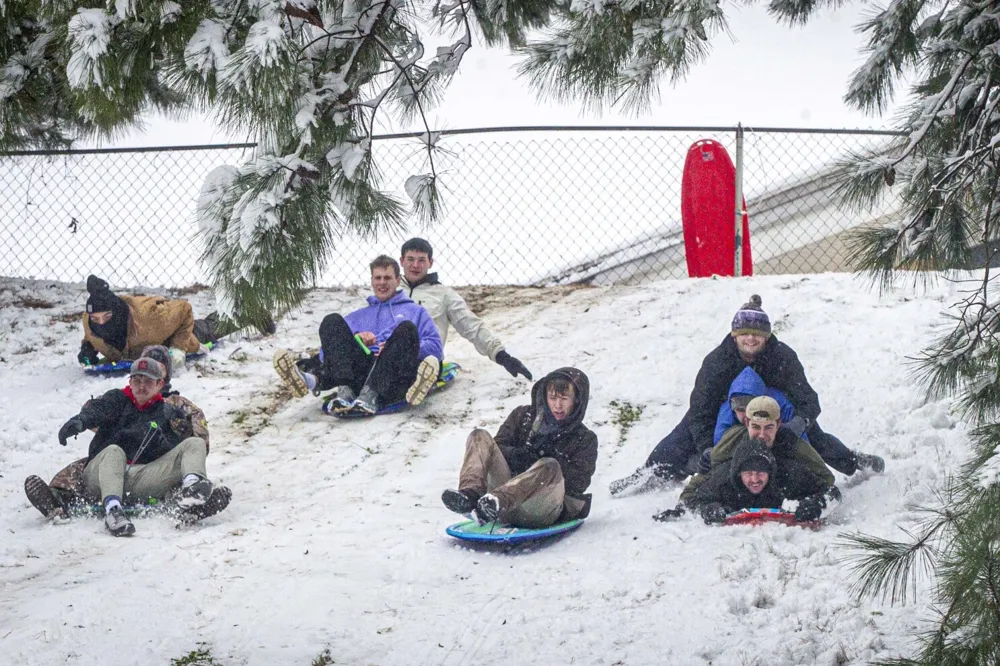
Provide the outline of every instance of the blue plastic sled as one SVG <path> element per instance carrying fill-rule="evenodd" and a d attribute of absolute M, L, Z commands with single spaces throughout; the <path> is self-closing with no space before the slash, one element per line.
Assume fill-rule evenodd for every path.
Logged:
<path fill-rule="evenodd" d="M 574 519 L 569 521 L 538 529 L 508 526 L 492 523 L 481 525 L 475 520 L 469 520 L 451 525 L 446 530 L 447 534 L 456 538 L 469 541 L 496 543 L 515 543 L 548 538 L 574 530 L 584 523 L 584 519 Z"/>
<path fill-rule="evenodd" d="M 99 374 L 113 376 L 129 373 L 133 360 L 121 360 L 123 361 L 106 362 L 95 365 L 90 365 L 84 366 L 84 372 L 88 374 Z M 207 354 L 201 353 L 190 353 L 186 355 L 186 361 L 193 361 L 204 357 Z M 213 349 L 215 345 L 208 344 L 209 349 Z"/>
<path fill-rule="evenodd" d="M 438 380 L 430 389 L 428 396 L 447 387 L 455 378 L 458 374 L 461 367 L 457 363 L 445 362 Z M 332 410 L 332 399 L 325 400 L 322 408 L 325 413 L 340 418 L 363 418 L 371 415 L 361 412 L 350 411 L 337 413 Z M 408 403 L 404 400 L 380 408 L 375 415 L 381 415 L 393 413 L 401 410 L 407 407 Z"/>

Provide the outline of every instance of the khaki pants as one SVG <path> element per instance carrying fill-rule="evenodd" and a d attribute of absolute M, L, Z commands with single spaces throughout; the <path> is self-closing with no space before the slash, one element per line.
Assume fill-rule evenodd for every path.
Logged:
<path fill-rule="evenodd" d="M 207 479 L 206 464 L 207 446 L 201 438 L 191 437 L 181 442 L 169 452 L 149 464 L 133 464 L 126 477 L 127 458 L 123 449 L 116 445 L 105 447 L 84 469 L 84 483 L 87 497 L 102 500 L 109 496 L 118 496 L 127 504 L 143 502 L 151 498 L 164 499 L 174 489 L 180 486 L 184 476 L 193 473 Z"/>
<path fill-rule="evenodd" d="M 490 493 L 498 498 L 500 508 L 499 521 L 505 524 L 522 527 L 539 528 L 554 525 L 563 510 L 565 492 L 562 471 L 558 462 L 552 458 L 542 458 L 522 474 L 512 478 L 509 467 L 498 446 L 489 433 L 481 429 L 476 429 L 468 436 L 465 456 L 460 474 L 459 489 L 472 491 L 479 495 Z"/>

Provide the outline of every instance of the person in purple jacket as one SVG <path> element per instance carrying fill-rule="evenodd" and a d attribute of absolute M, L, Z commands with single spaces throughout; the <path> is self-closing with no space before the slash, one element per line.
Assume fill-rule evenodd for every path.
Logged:
<path fill-rule="evenodd" d="M 437 327 L 427 311 L 400 291 L 400 267 L 392 257 L 381 255 L 370 263 L 372 295 L 367 298 L 368 306 L 343 316 L 335 313 L 324 317 L 319 329 L 321 349 L 318 355 L 300 361 L 292 351 L 280 349 L 274 355 L 274 368 L 297 397 L 334 389 L 333 411 L 359 410 L 374 415 L 380 407 L 405 399 L 411 406 L 421 403 L 439 376 L 443 347 Z"/>

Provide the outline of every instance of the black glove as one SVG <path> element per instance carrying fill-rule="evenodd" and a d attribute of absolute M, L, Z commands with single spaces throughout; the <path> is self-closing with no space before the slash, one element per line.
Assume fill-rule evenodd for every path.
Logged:
<path fill-rule="evenodd" d="M 90 342 L 86 340 L 82 342 L 80 351 L 77 357 L 79 363 L 83 365 L 96 365 L 99 361 L 98 351 L 96 349 Z"/>
<path fill-rule="evenodd" d="M 841 491 L 834 485 L 831 485 L 824 493 L 826 500 L 831 501 L 841 501 L 842 499 Z"/>
<path fill-rule="evenodd" d="M 796 436 L 801 438 L 803 434 L 810 426 L 809 420 L 801 416 L 797 415 L 783 425 L 793 432 Z"/>
<path fill-rule="evenodd" d="M 823 494 L 822 493 L 809 496 L 801 500 L 794 514 L 795 519 L 801 522 L 814 521 L 818 519 L 826 505 L 826 500 Z"/>
<path fill-rule="evenodd" d="M 700 512 L 705 524 L 722 523 L 726 517 L 727 513 L 721 503 L 716 502 L 712 502 L 701 507 Z"/>
<path fill-rule="evenodd" d="M 524 365 L 516 358 L 512 356 L 505 350 L 501 350 L 496 354 L 495 361 L 506 369 L 515 378 L 519 373 L 529 380 L 532 380 L 532 375 Z"/>
<path fill-rule="evenodd" d="M 699 472 L 706 474 L 711 471 L 711 448 L 710 448 L 703 451 L 698 461 L 698 466 Z"/>
<path fill-rule="evenodd" d="M 58 438 L 61 445 L 66 446 L 68 437 L 75 437 L 86 429 L 82 420 L 79 416 L 75 416 L 67 421 L 60 429 L 58 434 Z"/>
<path fill-rule="evenodd" d="M 673 519 L 682 517 L 686 512 L 686 510 L 683 504 L 679 504 L 673 509 L 668 509 L 658 514 L 653 515 L 653 519 L 660 522 L 667 522 Z"/>
<path fill-rule="evenodd" d="M 504 455 L 506 461 L 511 471 L 520 470 L 514 474 L 522 473 L 534 464 L 539 458 L 537 451 L 523 447 L 517 447 L 508 450 Z"/>

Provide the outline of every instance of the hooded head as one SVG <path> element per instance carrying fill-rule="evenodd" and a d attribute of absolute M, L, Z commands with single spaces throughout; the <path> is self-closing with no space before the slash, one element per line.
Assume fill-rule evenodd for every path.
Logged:
<path fill-rule="evenodd" d="M 759 440 L 751 438 L 739 444 L 734 451 L 731 466 L 731 481 L 735 487 L 745 487 L 755 494 L 760 493 L 774 475 L 776 468 L 776 461 L 774 455 L 766 445 Z M 744 482 L 742 476 L 743 472 L 761 472 L 766 473 L 767 477 L 756 492 Z"/>
<path fill-rule="evenodd" d="M 536 432 L 556 429 L 563 430 L 574 426 L 582 422 L 589 402 L 589 380 L 585 374 L 577 368 L 565 367 L 552 372 L 536 382 L 532 389 L 532 403 L 536 410 L 536 415 L 532 430 Z M 571 412 L 564 419 L 556 421 L 548 407 L 547 394 L 550 383 L 557 386 L 563 382 L 567 382 L 573 388 L 574 400 L 574 405 Z"/>
<path fill-rule="evenodd" d="M 129 309 L 125 302 L 111 292 L 107 282 L 91 274 L 87 280 L 87 288 L 89 295 L 86 305 L 88 317 L 97 313 L 111 313 L 110 319 L 98 324 L 92 316 L 89 322 L 89 327 L 92 333 L 120 351 L 124 350 L 127 343 Z"/>

